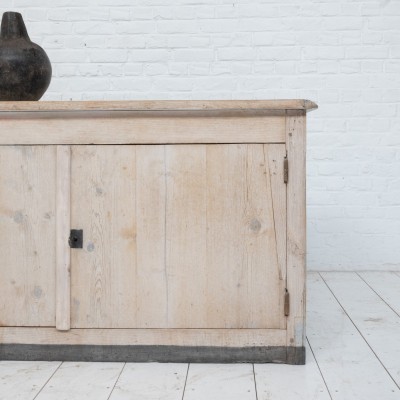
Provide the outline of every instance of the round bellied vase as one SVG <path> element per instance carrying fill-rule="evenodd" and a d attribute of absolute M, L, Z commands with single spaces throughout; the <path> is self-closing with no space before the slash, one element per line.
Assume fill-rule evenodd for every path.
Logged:
<path fill-rule="evenodd" d="M 0 39 L 0 101 L 32 101 L 39 100 L 43 95 L 47 89 L 51 81 L 52 71 L 50 60 L 44 50 L 38 45 L 32 42 L 29 37 L 21 14 L 14 12 L 5 12 L 2 17 Z"/>

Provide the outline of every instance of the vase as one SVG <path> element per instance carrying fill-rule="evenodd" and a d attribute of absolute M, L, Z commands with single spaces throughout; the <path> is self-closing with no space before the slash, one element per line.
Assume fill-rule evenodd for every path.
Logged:
<path fill-rule="evenodd" d="M 52 70 L 50 61 L 44 50 L 38 45 L 32 42 L 29 37 L 21 14 L 14 12 L 5 12 L 2 17 L 0 39 L 0 101 L 32 101 L 39 100 L 43 95 L 47 89 L 51 80 Z"/>

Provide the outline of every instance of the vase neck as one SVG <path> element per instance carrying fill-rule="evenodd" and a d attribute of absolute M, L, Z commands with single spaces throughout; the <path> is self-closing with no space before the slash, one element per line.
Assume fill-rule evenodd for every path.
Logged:
<path fill-rule="evenodd" d="M 14 12 L 5 12 L 3 15 L 1 25 L 1 33 L 0 35 L 1 39 L 15 39 L 22 38 L 30 40 L 27 31 L 26 27 L 21 14 Z"/>

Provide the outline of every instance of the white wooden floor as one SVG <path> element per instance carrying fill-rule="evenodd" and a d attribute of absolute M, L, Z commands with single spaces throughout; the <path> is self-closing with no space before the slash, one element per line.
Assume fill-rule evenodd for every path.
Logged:
<path fill-rule="evenodd" d="M 183 400 L 248 400 L 292 400 L 351 400 L 400 400 L 400 273 L 386 272 L 342 273 L 331 272 L 327 273 L 310 273 L 308 287 L 307 366 L 245 364 L 220 365 L 204 364 L 149 364 L 49 362 L 20 362 L 0 361 L 0 399 L 15 400 L 35 399 L 42 400 L 97 400 L 148 399 Z"/>

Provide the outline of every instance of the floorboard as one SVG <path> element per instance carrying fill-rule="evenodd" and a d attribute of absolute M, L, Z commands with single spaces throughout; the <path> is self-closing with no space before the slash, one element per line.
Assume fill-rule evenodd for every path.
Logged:
<path fill-rule="evenodd" d="M 107 400 L 116 382 L 123 367 L 124 363 L 104 363 L 64 362 L 35 399 L 40 400 Z"/>
<path fill-rule="evenodd" d="M 400 318 L 356 273 L 322 273 L 321 275 L 361 334 L 368 343 L 371 348 L 396 383 L 400 388 Z"/>
<path fill-rule="evenodd" d="M 188 364 L 177 364 L 167 363 L 163 364 L 157 363 L 127 363 L 119 378 L 111 395 L 109 400 L 129 400 L 133 399 L 148 400 L 182 400 L 188 366 Z"/>
<path fill-rule="evenodd" d="M 61 363 L 59 362 L 34 362 L 28 361 L 24 362 L 16 361 L 0 361 L 0 400 L 29 400 L 34 399 L 41 389 L 55 372 Z"/>
<path fill-rule="evenodd" d="M 380 296 L 382 300 L 400 316 L 400 276 L 393 272 L 382 272 L 370 271 L 368 272 L 362 272 L 358 274 L 371 288 L 374 291 Z"/>
<path fill-rule="evenodd" d="M 256 400 L 255 384 L 252 364 L 190 364 L 185 391 L 184 400 Z"/>
<path fill-rule="evenodd" d="M 400 274 L 393 272 L 374 271 L 370 272 L 325 272 L 309 274 L 308 285 L 307 340 L 307 364 L 303 366 L 268 364 L 226 364 L 94 363 L 25 362 L 0 361 L 0 400 L 136 400 L 281 400 L 400 400 Z"/>
<path fill-rule="evenodd" d="M 290 399 L 303 400 L 330 400 L 331 398 L 322 377 L 310 348 L 307 343 L 306 350 L 307 361 L 306 366 L 263 364 L 254 364 L 258 400 L 286 400 Z"/>
<path fill-rule="evenodd" d="M 400 391 L 380 362 L 335 298 L 320 275 L 318 274 L 309 274 L 308 285 L 308 309 L 307 334 L 317 362 L 320 368 L 333 400 L 374 400 L 378 399 L 393 400 L 400 400 Z M 354 289 L 349 293 L 354 295 Z"/>

